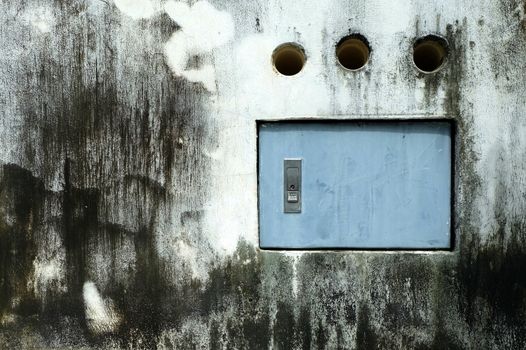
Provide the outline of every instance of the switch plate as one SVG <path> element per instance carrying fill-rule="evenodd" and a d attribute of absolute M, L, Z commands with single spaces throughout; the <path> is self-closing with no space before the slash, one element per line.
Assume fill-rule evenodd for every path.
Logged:
<path fill-rule="evenodd" d="M 301 159 L 297 158 L 285 158 L 284 161 L 284 210 L 285 213 L 301 213 L 301 165 Z"/>

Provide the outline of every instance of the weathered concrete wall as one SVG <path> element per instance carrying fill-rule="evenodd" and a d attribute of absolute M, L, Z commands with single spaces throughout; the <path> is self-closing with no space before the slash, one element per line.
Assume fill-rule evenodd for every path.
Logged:
<path fill-rule="evenodd" d="M 526 2 L 517 0 L 431 1 L 418 0 L 393 2 L 387 0 L 325 1 L 285 0 L 158 2 L 154 0 L 2 0 L 0 10 L 0 163 L 0 348 L 157 348 L 397 349 L 518 349 L 526 346 Z M 455 221 L 456 242 L 453 252 L 268 252 L 257 249 L 256 120 L 293 117 L 338 118 L 452 118 L 457 122 Z M 446 67 L 434 75 L 422 75 L 411 65 L 412 40 L 427 33 L 438 33 L 449 40 L 450 50 Z M 370 63 L 360 72 L 344 72 L 335 61 L 333 46 L 348 32 L 360 32 L 369 40 L 372 50 Z M 269 57 L 278 43 L 296 41 L 305 48 L 308 63 L 299 75 L 287 78 L 274 73 Z"/>

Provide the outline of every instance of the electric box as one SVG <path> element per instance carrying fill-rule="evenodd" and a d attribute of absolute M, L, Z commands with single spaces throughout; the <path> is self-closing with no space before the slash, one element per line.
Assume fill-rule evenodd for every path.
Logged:
<path fill-rule="evenodd" d="M 337 121 L 333 122 L 260 122 L 258 129 L 258 179 L 260 248 L 275 249 L 447 249 L 451 247 L 452 127 L 448 121 Z"/>

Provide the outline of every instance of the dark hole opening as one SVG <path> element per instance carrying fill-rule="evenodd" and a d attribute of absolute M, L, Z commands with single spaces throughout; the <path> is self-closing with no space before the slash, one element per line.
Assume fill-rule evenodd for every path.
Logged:
<path fill-rule="evenodd" d="M 303 49 L 299 46 L 295 44 L 283 44 L 275 49 L 272 58 L 275 69 L 280 73 L 287 76 L 291 76 L 296 74 L 300 72 L 304 65 L 306 60 L 305 55 Z"/>
<path fill-rule="evenodd" d="M 442 66 L 445 60 L 447 52 L 447 45 L 444 39 L 437 36 L 427 36 L 418 40 L 413 47 L 413 59 L 414 63 L 418 69 L 426 73 L 431 73 L 439 70 Z"/>
<path fill-rule="evenodd" d="M 336 55 L 340 64 L 345 68 L 351 70 L 356 70 L 361 68 L 366 65 L 369 59 L 370 50 L 366 40 L 362 36 L 356 35 L 352 35 L 354 36 L 347 37 L 341 40 L 336 49 Z"/>

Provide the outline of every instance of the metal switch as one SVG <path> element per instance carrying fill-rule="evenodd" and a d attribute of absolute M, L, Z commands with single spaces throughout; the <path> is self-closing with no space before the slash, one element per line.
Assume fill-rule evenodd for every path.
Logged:
<path fill-rule="evenodd" d="M 301 159 L 295 159 L 284 159 L 284 213 L 301 213 Z"/>

